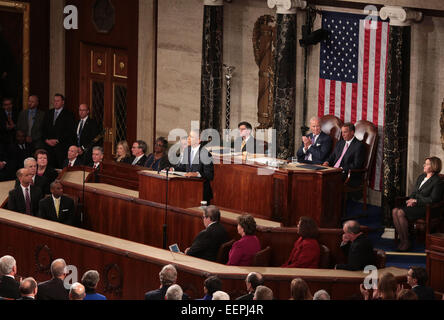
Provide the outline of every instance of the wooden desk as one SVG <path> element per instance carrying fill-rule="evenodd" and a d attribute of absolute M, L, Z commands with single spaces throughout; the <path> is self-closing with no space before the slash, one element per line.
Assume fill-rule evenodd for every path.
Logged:
<path fill-rule="evenodd" d="M 297 167 L 291 164 L 284 168 L 273 170 L 264 165 L 250 162 L 242 163 L 235 157 L 231 161 L 213 154 L 215 165 L 215 172 L 212 186 L 214 197 L 212 203 L 218 206 L 251 213 L 255 216 L 280 222 L 285 226 L 296 226 L 301 216 L 311 216 L 317 222 L 318 226 L 326 228 L 335 228 L 340 226 L 342 202 L 342 189 L 343 183 L 341 169 L 329 168 L 325 170 L 310 170 Z"/>
<path fill-rule="evenodd" d="M 426 240 L 426 267 L 429 278 L 429 283 L 432 288 L 436 291 L 440 292 L 444 292 L 444 233 L 428 234 Z"/>
<path fill-rule="evenodd" d="M 139 176 L 139 198 L 150 201 L 161 203 L 166 203 L 167 183 L 168 185 L 168 205 L 186 208 L 189 207 L 199 206 L 203 198 L 203 179 L 178 176 L 170 172 L 167 177 L 166 173 L 158 173 L 155 171 L 144 170 L 138 172 Z"/>

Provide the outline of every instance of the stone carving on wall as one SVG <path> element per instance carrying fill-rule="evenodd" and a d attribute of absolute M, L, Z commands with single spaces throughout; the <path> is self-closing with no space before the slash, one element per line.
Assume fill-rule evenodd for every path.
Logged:
<path fill-rule="evenodd" d="M 121 270 L 117 264 L 109 264 L 105 266 L 104 271 L 104 288 L 105 286 L 104 292 L 108 292 L 117 296 L 120 296 L 122 293 L 123 278 L 123 274 Z"/>
<path fill-rule="evenodd" d="M 115 24 L 115 9 L 110 0 L 96 0 L 93 6 L 93 13 L 92 15 L 93 19 L 93 23 L 96 28 L 97 32 L 102 33 L 109 33 Z"/>
<path fill-rule="evenodd" d="M 276 22 L 274 17 L 269 15 L 265 15 L 260 17 L 259 17 L 254 26 L 253 35 L 253 44 L 255 61 L 259 68 L 259 80 L 258 103 L 258 119 L 259 125 L 256 129 L 267 129 L 273 127 L 273 103 L 274 81 L 274 69 L 275 71 L 274 59 L 276 39 Z"/>
<path fill-rule="evenodd" d="M 442 103 L 441 110 L 440 125 L 441 129 L 441 142 L 443 150 L 444 148 L 444 98 Z"/>
<path fill-rule="evenodd" d="M 50 267 L 53 260 L 53 255 L 51 249 L 46 245 L 38 245 L 35 250 L 35 262 L 38 274 L 39 273 L 43 273 L 50 274 Z"/>

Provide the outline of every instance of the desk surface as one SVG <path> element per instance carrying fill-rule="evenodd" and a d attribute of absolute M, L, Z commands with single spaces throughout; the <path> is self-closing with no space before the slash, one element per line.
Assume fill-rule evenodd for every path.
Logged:
<path fill-rule="evenodd" d="M 13 189 L 15 184 L 15 180 L 11 180 L 11 181 L 0 182 L 0 205 L 7 199 L 9 195 L 9 191 Z"/>

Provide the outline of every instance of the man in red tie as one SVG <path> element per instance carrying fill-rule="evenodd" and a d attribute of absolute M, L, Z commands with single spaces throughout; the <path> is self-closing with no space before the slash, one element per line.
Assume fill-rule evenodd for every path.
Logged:
<path fill-rule="evenodd" d="M 39 202 L 42 197 L 42 192 L 40 188 L 36 186 L 31 184 L 33 176 L 33 174 L 30 169 L 22 168 L 17 171 L 17 177 L 20 182 L 18 186 L 9 192 L 8 205 L 9 210 L 18 212 L 30 215 L 37 216 L 38 210 L 38 206 Z"/>
<path fill-rule="evenodd" d="M 81 162 L 79 158 L 78 159 L 79 153 L 79 149 L 77 146 L 73 145 L 69 147 L 67 154 L 67 160 L 66 158 L 63 164 L 63 168 L 67 167 L 71 167 L 79 165 L 81 165 Z"/>
<path fill-rule="evenodd" d="M 366 145 L 355 137 L 355 126 L 351 123 L 345 123 L 341 129 L 343 141 L 342 139 L 337 143 L 333 152 L 323 165 L 332 167 L 341 168 L 343 172 L 343 177 L 344 181 L 348 177 L 350 169 L 362 169 L 364 165 L 366 153 Z M 362 180 L 362 175 L 358 173 L 350 175 L 349 186 L 358 186 Z"/>

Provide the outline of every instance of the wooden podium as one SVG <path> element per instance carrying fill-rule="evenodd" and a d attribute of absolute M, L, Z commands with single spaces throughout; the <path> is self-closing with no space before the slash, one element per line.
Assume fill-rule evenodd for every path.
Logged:
<path fill-rule="evenodd" d="M 167 174 L 161 172 L 146 170 L 138 171 L 139 177 L 139 198 L 142 199 L 159 203 L 166 203 L 167 186 L 168 188 L 168 205 L 180 207 L 184 208 L 201 206 L 199 205 L 203 199 L 203 179 L 178 176 L 171 172 Z"/>
<path fill-rule="evenodd" d="M 433 234 L 428 234 L 426 237 L 426 252 L 427 256 L 426 261 L 426 265 L 427 273 L 429 277 L 429 284 L 434 290 L 439 292 L 444 293 L 444 233 L 437 233 Z"/>

